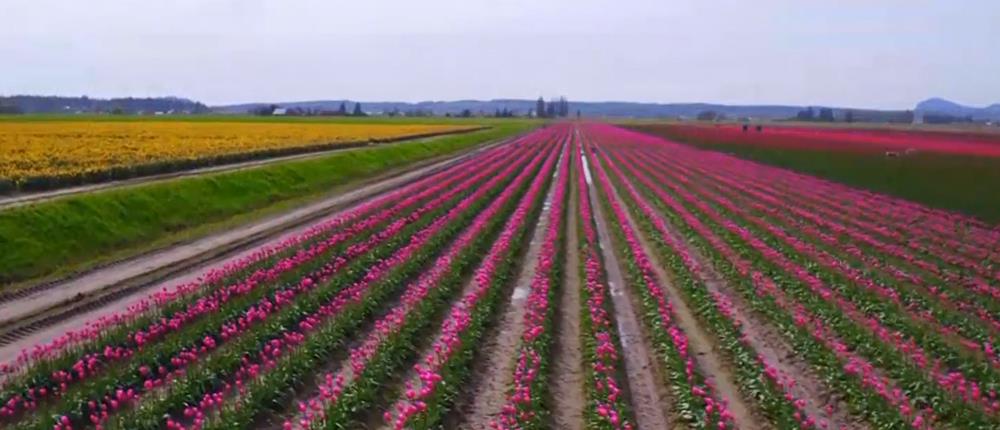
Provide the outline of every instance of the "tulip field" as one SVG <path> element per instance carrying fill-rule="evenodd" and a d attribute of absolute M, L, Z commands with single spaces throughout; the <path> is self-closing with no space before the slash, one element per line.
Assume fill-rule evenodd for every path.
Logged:
<path fill-rule="evenodd" d="M 28 120 L 21 121 L 7 120 L 0 123 L 0 151 L 5 155 L 0 161 L 0 194 L 15 191 L 34 191 L 163 173 L 213 165 L 327 149 L 346 145 L 434 135 L 478 128 L 469 126 L 434 124 L 346 123 L 319 122 L 185 121 Z"/>
<path fill-rule="evenodd" d="M 680 125 L 668 126 L 671 135 L 679 139 L 688 139 L 717 144 L 730 143 L 816 151 L 840 151 L 866 153 L 883 153 L 887 151 L 902 153 L 928 152 L 941 154 L 992 157 L 1000 157 L 1000 134 L 951 131 L 913 131 L 907 130 L 790 126 L 765 126 L 759 131 L 752 127 L 744 131 L 740 125 L 730 124 L 709 126 L 695 125 Z M 661 124 L 653 127 L 664 128 Z"/>
<path fill-rule="evenodd" d="M 983 198 L 994 193 L 1000 181 L 1000 133 L 957 129 L 946 130 L 906 125 L 884 128 L 861 128 L 877 126 L 857 124 L 853 127 L 790 125 L 770 123 L 762 125 L 759 131 L 751 125 L 745 132 L 739 124 L 721 124 L 651 123 L 630 126 L 636 130 L 707 149 L 726 152 L 748 159 L 908 200 L 935 208 L 964 213 L 995 223 L 1000 223 L 1000 199 Z"/>
<path fill-rule="evenodd" d="M 197 280 L 159 290 L 122 312 L 107 314 L 17 353 L 0 366 L 0 428 L 7 429 L 566 429 L 905 429 L 1000 429 L 1000 229 L 982 220 L 608 124 L 559 121 L 468 156 L 399 187 L 332 214 L 302 232 L 217 265 Z"/>

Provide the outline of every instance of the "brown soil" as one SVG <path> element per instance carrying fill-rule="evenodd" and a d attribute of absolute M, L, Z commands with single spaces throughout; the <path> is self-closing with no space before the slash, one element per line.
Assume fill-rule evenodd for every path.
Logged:
<path fill-rule="evenodd" d="M 610 287 L 616 324 L 620 340 L 632 410 L 635 416 L 637 427 L 643 429 L 664 429 L 671 428 L 667 418 L 665 397 L 662 393 L 664 385 L 654 369 L 656 361 L 648 342 L 642 331 L 639 319 L 626 292 L 620 264 L 612 249 L 612 242 L 595 187 L 591 184 L 589 188 L 601 251 L 606 267 L 608 287 Z"/>
<path fill-rule="evenodd" d="M 507 391 L 513 380 L 513 374 L 524 325 L 525 302 L 531 291 L 531 283 L 537 266 L 537 262 L 549 223 L 549 216 L 555 188 L 555 178 L 552 183 L 530 240 L 528 248 L 522 258 L 521 267 L 515 282 L 515 286 L 496 327 L 491 331 L 496 334 L 487 338 L 477 354 L 481 358 L 474 364 L 474 371 L 467 396 L 463 396 L 458 402 L 462 417 L 460 427 L 479 430 L 491 428 L 490 423 L 496 419 L 507 399 Z"/>
<path fill-rule="evenodd" d="M 555 428 L 569 430 L 580 430 L 584 428 L 583 412 L 586 402 L 583 390 L 584 378 L 580 324 L 582 305 L 580 295 L 581 283 L 579 273 L 579 241 L 577 229 L 577 194 L 575 182 L 571 180 L 570 199 L 567 216 L 566 253 L 563 267 L 564 279 L 559 296 L 555 333 L 556 335 L 553 356 L 553 373 L 550 379 L 552 400 L 552 417 Z"/>

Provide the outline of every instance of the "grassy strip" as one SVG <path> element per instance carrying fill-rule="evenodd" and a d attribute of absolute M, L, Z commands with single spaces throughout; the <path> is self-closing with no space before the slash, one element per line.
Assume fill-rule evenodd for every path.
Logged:
<path fill-rule="evenodd" d="M 734 142 L 709 142 L 686 139 L 672 131 L 671 126 L 655 125 L 638 125 L 628 127 L 645 133 L 664 137 L 704 149 L 730 153 L 740 157 L 824 178 L 852 186 L 892 195 L 942 209 L 954 210 L 992 222 L 1000 222 L 1000 199 L 984 198 L 994 194 L 1000 183 L 1000 159 L 932 153 L 918 153 L 900 157 L 887 157 L 881 152 L 864 153 L 845 151 L 828 151 L 805 148 L 799 150 L 783 147 L 770 147 Z"/>
<path fill-rule="evenodd" d="M 516 123 L 474 133 L 452 136 L 415 143 L 402 143 L 361 149 L 318 158 L 280 163 L 249 169 L 186 178 L 71 197 L 0 212 L 0 283 L 11 284 L 41 277 L 56 277 L 103 263 L 249 221 L 317 198 L 359 179 L 371 177 L 413 162 L 456 152 L 486 141 L 503 138 L 527 129 L 531 125 Z"/>

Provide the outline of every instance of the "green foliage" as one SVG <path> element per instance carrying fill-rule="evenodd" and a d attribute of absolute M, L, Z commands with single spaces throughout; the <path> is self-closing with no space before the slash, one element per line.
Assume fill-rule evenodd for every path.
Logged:
<path fill-rule="evenodd" d="M 455 152 L 486 141 L 506 137 L 529 128 L 528 123 L 512 123 L 477 132 L 416 142 L 405 142 L 344 152 L 322 157 L 271 164 L 257 168 L 197 176 L 69 197 L 0 212 L 0 283 L 9 284 L 36 278 L 64 274 L 150 248 L 151 243 L 162 244 L 179 241 L 205 231 L 207 226 L 244 221 L 283 204 L 297 203 L 335 191 L 337 187 L 421 160 Z"/>
<path fill-rule="evenodd" d="M 992 198 L 1000 184 L 1000 158 L 951 155 L 932 153 L 915 153 L 900 157 L 887 157 L 881 152 L 863 153 L 843 151 L 797 150 L 786 148 L 769 148 L 738 143 L 726 144 L 708 144 L 676 140 L 706 149 L 734 154 L 739 157 L 801 172 L 853 186 L 892 195 L 933 207 L 961 212 L 991 222 L 1000 222 L 1000 199 Z M 645 125 L 629 127 L 643 132 L 671 137 L 666 127 Z"/>

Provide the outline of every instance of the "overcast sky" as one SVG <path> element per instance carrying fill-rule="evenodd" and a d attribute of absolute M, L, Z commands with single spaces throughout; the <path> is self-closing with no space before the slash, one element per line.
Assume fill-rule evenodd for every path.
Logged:
<path fill-rule="evenodd" d="M 1000 0 L 855 0 L 821 1 L 803 0 L 607 0 L 395 0 L 311 1 L 247 0 L 0 0 L 0 94 L 88 95 L 101 97 L 178 95 L 214 104 L 256 101 L 283 101 L 339 98 L 410 101 L 473 98 L 529 98 L 564 95 L 573 100 L 626 100 L 630 101 L 819 104 L 855 107 L 908 108 L 925 97 L 940 96 L 976 106 L 1000 102 Z"/>

